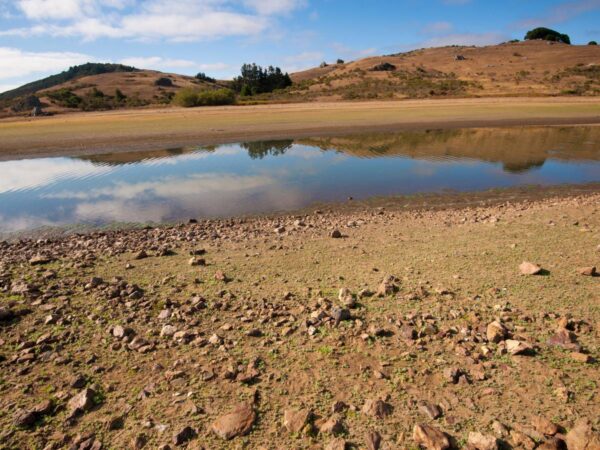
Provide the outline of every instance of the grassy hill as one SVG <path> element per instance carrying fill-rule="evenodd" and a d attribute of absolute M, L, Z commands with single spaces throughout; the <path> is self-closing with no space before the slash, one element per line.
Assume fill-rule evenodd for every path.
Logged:
<path fill-rule="evenodd" d="M 383 56 L 371 57 L 341 64 L 333 64 L 292 74 L 293 85 L 287 89 L 238 99 L 240 104 L 257 103 L 362 100 L 390 100 L 432 98 L 532 96 L 557 96 L 561 95 L 592 96 L 600 95 L 600 46 L 577 46 L 545 41 L 525 41 L 483 47 L 467 46 L 453 46 L 423 49 Z M 167 105 L 179 89 L 192 87 L 211 89 L 228 85 L 228 81 L 214 82 L 176 74 L 168 74 L 119 65 L 90 63 L 27 85 L 0 95 L 0 109 L 6 116 L 16 103 L 31 95 L 39 96 L 46 112 L 57 113 L 73 110 L 95 110 Z"/>
<path fill-rule="evenodd" d="M 384 99 L 459 97 L 587 95 L 600 95 L 600 46 L 576 46 L 544 41 L 528 41 L 483 47 L 454 46 L 424 49 L 384 56 L 371 57 L 343 64 L 335 64 L 292 74 L 294 86 L 278 96 L 287 100 L 325 100 Z"/>

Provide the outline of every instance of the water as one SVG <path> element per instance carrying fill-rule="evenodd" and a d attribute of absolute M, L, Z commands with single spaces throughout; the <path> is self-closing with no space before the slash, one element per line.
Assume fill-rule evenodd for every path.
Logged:
<path fill-rule="evenodd" d="M 528 128 L 425 131 L 248 143 L 147 152 L 116 153 L 76 158 L 65 157 L 19 160 L 0 162 L 0 234 L 36 229 L 40 227 L 84 224 L 96 226 L 114 223 L 159 223 L 191 218 L 213 217 L 298 209 L 319 202 L 342 201 L 351 196 L 357 199 L 380 196 L 451 190 L 470 191 L 521 185 L 549 185 L 571 183 L 600 182 L 600 127 L 552 128 Z"/>

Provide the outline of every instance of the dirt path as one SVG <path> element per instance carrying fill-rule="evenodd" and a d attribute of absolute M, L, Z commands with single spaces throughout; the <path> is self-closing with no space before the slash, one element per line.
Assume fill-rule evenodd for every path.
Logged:
<path fill-rule="evenodd" d="M 82 113 L 24 120 L 7 120 L 0 122 L 0 159 L 60 155 L 76 155 L 133 150 L 147 150 L 194 145 L 254 140 L 320 136 L 379 130 L 386 131 L 407 129 L 533 125 L 600 124 L 600 100 L 593 98 L 500 98 L 492 99 L 429 100 L 393 102 L 323 103 L 182 109 L 175 108 L 97 113 Z"/>

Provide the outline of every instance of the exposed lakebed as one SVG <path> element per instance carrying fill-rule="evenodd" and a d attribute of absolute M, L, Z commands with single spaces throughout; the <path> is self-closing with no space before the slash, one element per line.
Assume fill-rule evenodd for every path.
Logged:
<path fill-rule="evenodd" d="M 524 185 L 549 185 L 600 182 L 600 127 L 541 127 L 444 130 L 365 134 L 340 137 L 269 141 L 172 149 L 163 151 L 114 153 L 94 156 L 42 158 L 0 162 L 0 234 L 31 230 L 46 226 L 68 226 L 82 224 L 98 226 L 114 223 L 161 223 L 185 219 L 295 210 L 315 203 L 343 201 L 350 197 L 361 199 L 370 197 L 447 191 L 473 191 Z"/>

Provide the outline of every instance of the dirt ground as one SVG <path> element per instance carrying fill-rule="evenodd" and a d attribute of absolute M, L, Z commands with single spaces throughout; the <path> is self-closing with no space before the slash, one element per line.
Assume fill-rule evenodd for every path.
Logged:
<path fill-rule="evenodd" d="M 461 196 L 426 198 L 419 204 L 404 202 L 354 205 L 349 209 L 325 207 L 285 216 L 206 221 L 159 228 L 107 231 L 59 238 L 0 243 L 0 449 L 108 448 L 305 449 L 523 448 L 560 449 L 566 440 L 569 449 L 597 449 L 600 420 L 600 277 L 588 276 L 600 262 L 600 194 L 591 189 L 542 195 L 533 200 L 517 191 L 460 202 Z M 520 265 L 526 261 L 540 266 L 538 275 L 522 275 Z"/>
<path fill-rule="evenodd" d="M 0 159 L 9 159 L 42 156 L 78 155 L 135 150 L 153 150 L 203 144 L 212 144 L 267 139 L 277 139 L 337 135 L 370 131 L 398 131 L 412 129 L 539 125 L 600 124 L 600 102 L 593 98 L 496 98 L 488 99 L 424 100 L 373 102 L 344 102 L 202 108 L 188 109 L 172 108 L 148 110 L 117 111 L 98 113 L 79 113 L 50 117 L 23 119 L 9 119 L 0 121 Z"/>

